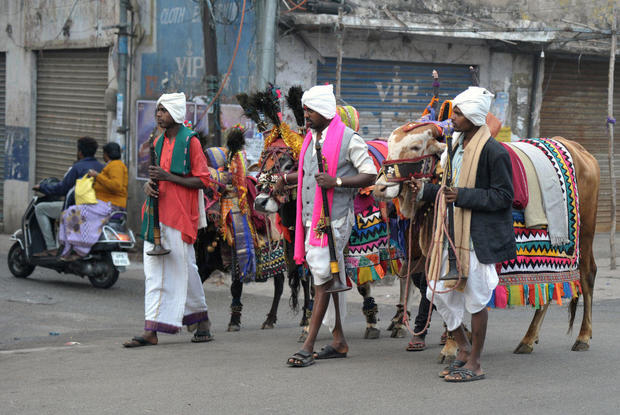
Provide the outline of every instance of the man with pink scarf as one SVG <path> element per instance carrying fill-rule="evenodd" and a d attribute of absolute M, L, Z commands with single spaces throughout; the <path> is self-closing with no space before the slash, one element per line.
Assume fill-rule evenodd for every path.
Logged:
<path fill-rule="evenodd" d="M 326 235 L 317 231 L 322 211 L 321 188 L 327 189 L 327 195 L 331 216 L 331 222 L 339 265 L 341 283 L 346 284 L 343 250 L 349 238 L 353 223 L 353 200 L 358 188 L 373 185 L 377 172 L 369 155 L 367 146 L 363 139 L 344 124 L 336 112 L 336 102 L 332 85 L 314 86 L 303 94 L 302 99 L 308 133 L 305 138 L 300 155 L 298 172 L 283 176 L 285 184 L 298 183 L 297 215 L 295 249 L 295 261 L 300 264 L 306 262 L 311 272 L 315 289 L 315 300 L 308 335 L 301 349 L 287 360 L 288 366 L 303 367 L 313 364 L 316 359 L 343 358 L 347 356 L 348 347 L 342 328 L 342 320 L 346 312 L 345 292 L 330 294 L 326 292 L 332 283 L 329 250 Z M 330 327 L 334 340 L 315 354 L 314 344 L 322 322 Z M 317 139 L 321 143 L 325 173 L 319 173 L 315 145 Z"/>

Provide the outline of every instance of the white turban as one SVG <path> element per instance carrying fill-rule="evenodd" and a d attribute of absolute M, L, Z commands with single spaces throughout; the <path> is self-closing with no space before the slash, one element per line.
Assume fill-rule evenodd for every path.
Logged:
<path fill-rule="evenodd" d="M 176 123 L 181 124 L 185 121 L 186 109 L 186 98 L 184 93 L 171 93 L 169 94 L 163 94 L 158 100 L 156 106 L 160 104 L 164 106 L 171 116 Z"/>
<path fill-rule="evenodd" d="M 490 109 L 492 99 L 494 98 L 494 95 L 484 88 L 471 86 L 468 89 L 456 96 L 452 102 L 453 107 L 458 107 L 465 117 L 476 126 L 481 126 L 485 124 L 487 115 Z"/>
<path fill-rule="evenodd" d="M 333 85 L 321 85 L 315 86 L 304 92 L 302 98 L 302 105 L 307 107 L 320 114 L 325 118 L 329 120 L 333 119 L 336 114 L 336 99 L 333 93 Z"/>

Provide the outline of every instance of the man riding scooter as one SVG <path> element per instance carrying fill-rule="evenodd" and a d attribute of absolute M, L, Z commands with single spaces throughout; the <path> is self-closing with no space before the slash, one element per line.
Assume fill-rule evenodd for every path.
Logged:
<path fill-rule="evenodd" d="M 70 189 L 75 186 L 76 180 L 84 176 L 91 169 L 99 172 L 103 169 L 103 165 L 94 158 L 98 145 L 95 139 L 86 136 L 78 139 L 77 144 L 77 160 L 65 175 L 62 181 L 55 184 L 51 184 L 44 182 L 32 188 L 46 195 L 57 196 L 65 196 Z M 52 220 L 57 221 L 60 217 L 65 203 L 62 201 L 52 201 L 48 202 L 41 202 L 35 206 L 35 214 L 45 242 L 46 250 L 32 255 L 38 257 L 53 256 L 57 256 L 57 250 L 56 241 L 54 236 Z"/>

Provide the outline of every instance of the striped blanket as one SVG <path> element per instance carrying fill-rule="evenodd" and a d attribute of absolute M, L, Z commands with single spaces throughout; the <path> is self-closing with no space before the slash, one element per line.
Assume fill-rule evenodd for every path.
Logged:
<path fill-rule="evenodd" d="M 568 219 L 568 243 L 556 246 L 551 243 L 547 229 L 526 229 L 523 211 L 513 211 L 514 232 L 517 244 L 517 259 L 498 264 L 500 282 L 489 305 L 502 308 L 508 305 L 523 305 L 528 304 L 538 307 L 554 299 L 561 304 L 561 298 L 571 298 L 579 294 L 579 230 L 580 226 L 578 190 L 575 171 L 571 155 L 561 143 L 547 138 L 521 140 L 542 151 L 548 159 L 559 179 L 565 200 L 565 207 Z"/>

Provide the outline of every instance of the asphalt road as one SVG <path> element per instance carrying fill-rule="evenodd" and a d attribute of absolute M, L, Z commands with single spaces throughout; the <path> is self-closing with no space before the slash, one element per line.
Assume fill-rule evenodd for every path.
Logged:
<path fill-rule="evenodd" d="M 294 414 L 412 414 L 431 413 L 479 414 L 518 413 L 543 414 L 616 414 L 620 405 L 620 352 L 618 346 L 618 316 L 620 312 L 620 274 L 600 268 L 594 311 L 594 337 L 588 352 L 570 352 L 576 333 L 567 336 L 567 307 L 553 306 L 547 316 L 539 343 L 531 355 L 515 355 L 511 353 L 525 332 L 533 313 L 532 309 L 491 310 L 483 364 L 488 379 L 461 385 L 448 384 L 436 376 L 442 367 L 436 363 L 441 326 L 436 320 L 427 339 L 430 348 L 413 354 L 404 350 L 408 339 L 391 339 L 385 329 L 378 340 L 363 340 L 364 321 L 356 293 L 349 294 L 350 306 L 345 327 L 351 348 L 348 359 L 323 362 L 301 369 L 287 367 L 284 360 L 298 349 L 299 317 L 287 308 L 288 287 L 282 300 L 276 329 L 259 330 L 270 303 L 270 283 L 249 285 L 244 296 L 243 329 L 237 333 L 226 333 L 229 299 L 227 285 L 204 284 L 214 328 L 215 341 L 205 344 L 191 344 L 189 333 L 161 337 L 159 346 L 127 350 L 120 343 L 141 332 L 143 311 L 143 282 L 139 263 L 121 276 L 117 284 L 109 290 L 96 289 L 79 277 L 38 269 L 27 279 L 12 278 L 6 266 L 7 237 L 0 235 L 0 415 L 9 414 L 269 414 L 273 413 Z M 382 329 L 389 323 L 398 289 L 397 285 L 376 288 Z M 322 331 L 317 347 L 329 342 L 327 330 Z"/>

